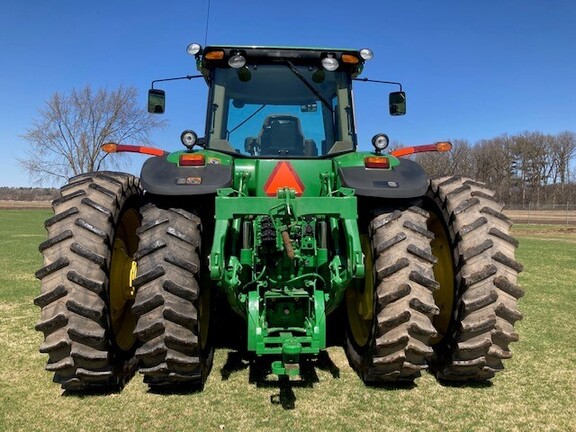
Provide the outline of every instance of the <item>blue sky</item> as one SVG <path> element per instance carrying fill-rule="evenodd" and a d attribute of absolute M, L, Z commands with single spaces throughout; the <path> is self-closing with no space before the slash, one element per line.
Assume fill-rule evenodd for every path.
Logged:
<path fill-rule="evenodd" d="M 512 134 L 526 130 L 555 134 L 564 130 L 576 130 L 576 2 L 569 0 L 529 0 L 439 1 L 421 0 L 352 2 L 339 0 L 325 1 L 211 0 L 207 44 L 279 45 L 372 48 L 376 57 L 366 65 L 363 76 L 375 79 L 401 81 L 407 94 L 408 115 L 394 118 L 387 115 L 387 94 L 395 88 L 359 82 L 355 87 L 357 119 L 361 148 L 369 149 L 371 136 L 378 132 L 386 132 L 392 140 L 407 145 L 422 144 L 445 139 L 467 139 L 472 142 L 506 133 Z M 0 186 L 32 186 L 28 177 L 15 162 L 27 144 L 21 137 L 47 99 L 56 91 L 63 92 L 89 84 L 94 87 L 134 86 L 139 89 L 143 109 L 150 80 L 195 73 L 194 60 L 184 52 L 189 42 L 204 43 L 208 0 L 185 1 L 173 0 L 163 2 L 139 0 L 85 2 L 76 0 L 2 0 L 0 7 L 2 22 L 0 28 L 2 100 L 0 110 Z M 179 149 L 180 131 L 191 128 L 203 134 L 206 88 L 201 80 L 165 83 L 169 106 L 165 115 L 169 127 L 153 135 L 154 145 L 169 150 Z M 135 154 L 127 170 L 137 174 L 144 158 Z"/>

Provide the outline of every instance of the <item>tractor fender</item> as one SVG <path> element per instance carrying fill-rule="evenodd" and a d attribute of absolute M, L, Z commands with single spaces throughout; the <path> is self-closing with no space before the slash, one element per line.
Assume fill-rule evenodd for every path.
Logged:
<path fill-rule="evenodd" d="M 152 194 L 168 196 L 183 196 L 213 194 L 220 188 L 229 187 L 232 185 L 232 166 L 225 164 L 208 164 L 204 166 L 194 167 L 180 167 L 178 164 L 171 162 L 165 157 L 154 157 L 146 160 L 142 167 L 140 178 L 144 190 Z"/>
<path fill-rule="evenodd" d="M 410 198 L 419 197 L 425 195 L 428 187 L 428 177 L 419 164 L 407 159 L 401 159 L 400 164 L 390 169 L 370 169 L 363 166 L 339 167 L 339 174 L 342 185 L 354 189 L 357 196 L 375 197 L 384 198 Z"/>

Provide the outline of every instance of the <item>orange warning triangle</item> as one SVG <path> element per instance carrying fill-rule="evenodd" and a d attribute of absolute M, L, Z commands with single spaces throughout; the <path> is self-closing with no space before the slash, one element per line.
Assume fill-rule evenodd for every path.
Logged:
<path fill-rule="evenodd" d="M 263 189 L 268 196 L 276 196 L 279 189 L 286 188 L 294 189 L 297 196 L 301 196 L 305 188 L 300 178 L 294 169 L 290 162 L 282 161 L 276 165 L 265 184 Z"/>

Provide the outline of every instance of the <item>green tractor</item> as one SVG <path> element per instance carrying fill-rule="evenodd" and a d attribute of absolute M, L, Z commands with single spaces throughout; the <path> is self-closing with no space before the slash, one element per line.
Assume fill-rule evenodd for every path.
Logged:
<path fill-rule="evenodd" d="M 244 352 L 281 377 L 299 375 L 303 364 L 327 348 L 327 328 L 336 329 L 329 337 L 343 346 L 351 365 L 366 384 L 412 382 L 427 368 L 441 380 L 482 381 L 492 378 L 510 356 L 509 343 L 519 340 L 513 324 L 522 317 L 516 305 L 523 292 L 516 282 L 522 266 L 513 258 L 518 242 L 508 234 L 512 221 L 502 213 L 503 206 L 484 184 L 455 175 L 429 179 L 419 164 L 402 156 L 423 151 L 448 151 L 452 145 L 444 142 L 385 152 L 389 137 L 380 133 L 373 138 L 374 151 L 358 152 L 352 89 L 365 64 L 372 56 L 371 50 L 227 46 L 188 46 L 201 75 L 180 78 L 203 78 L 209 87 L 204 138 L 188 130 L 180 137 L 186 149 L 170 153 L 155 148 L 116 144 L 105 144 L 104 151 L 149 153 L 139 177 L 119 172 L 94 172 L 71 178 L 53 203 L 54 215 L 45 222 L 49 238 L 40 245 L 45 265 L 35 273 L 43 288 L 35 303 L 42 309 L 37 329 L 45 335 L 39 352 L 48 354 L 47 370 L 54 373 L 54 381 L 70 391 L 121 388 L 137 369 L 151 388 L 182 387 L 202 389 L 212 366 L 215 329 L 240 333 Z M 149 112 L 164 113 L 165 93 L 153 86 L 149 93 Z M 390 115 L 402 115 L 406 112 L 405 94 L 401 89 L 390 94 Z"/>

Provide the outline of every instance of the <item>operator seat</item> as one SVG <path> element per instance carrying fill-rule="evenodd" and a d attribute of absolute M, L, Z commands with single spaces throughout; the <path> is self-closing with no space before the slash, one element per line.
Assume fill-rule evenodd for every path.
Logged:
<path fill-rule="evenodd" d="M 261 131 L 258 138 L 260 145 L 262 155 L 278 156 L 289 155 L 304 155 L 304 138 L 298 117 L 289 115 L 269 115 L 265 120 Z"/>

